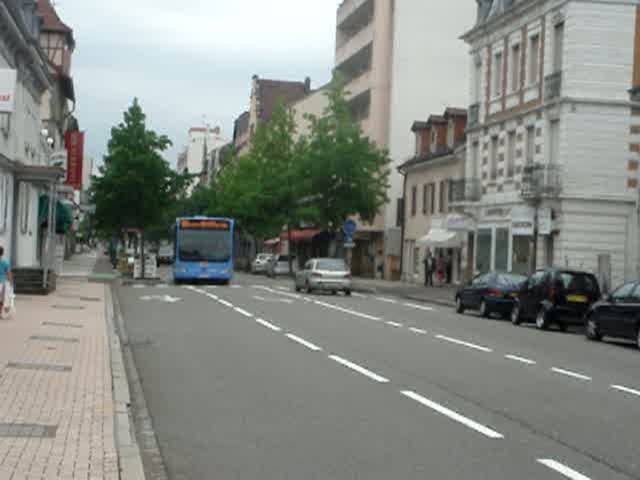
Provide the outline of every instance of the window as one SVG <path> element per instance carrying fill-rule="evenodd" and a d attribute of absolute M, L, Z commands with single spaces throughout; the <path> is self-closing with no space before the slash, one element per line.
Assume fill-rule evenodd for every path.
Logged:
<path fill-rule="evenodd" d="M 511 179 L 514 175 L 515 161 L 516 137 L 516 131 L 512 131 L 508 133 L 507 142 L 507 177 Z"/>
<path fill-rule="evenodd" d="M 420 155 L 421 151 L 421 133 L 419 132 L 418 131 L 415 135 L 415 153 L 416 155 Z"/>
<path fill-rule="evenodd" d="M 430 211 L 431 215 L 435 214 L 435 196 L 436 184 L 431 182 L 430 187 L 430 193 L 429 197 L 430 207 Z"/>
<path fill-rule="evenodd" d="M 564 36 L 564 23 L 558 23 L 554 28 L 554 39 L 553 46 L 554 44 L 553 63 L 553 72 L 559 72 L 562 70 L 563 58 Z"/>
<path fill-rule="evenodd" d="M 432 127 L 431 134 L 431 151 L 434 152 L 436 151 L 437 145 L 436 143 L 437 137 L 435 128 Z"/>
<path fill-rule="evenodd" d="M 454 146 L 454 141 L 455 125 L 453 120 L 450 120 L 447 129 L 447 144 L 450 148 Z"/>
<path fill-rule="evenodd" d="M 509 251 L 509 228 L 497 228 L 496 233 L 495 270 L 499 271 L 504 272 L 508 271 Z"/>
<path fill-rule="evenodd" d="M 402 227 L 404 220 L 405 199 L 403 198 L 398 198 L 397 200 L 396 219 L 396 226 L 398 227 Z"/>
<path fill-rule="evenodd" d="M 530 277 L 527 284 L 529 288 L 531 288 L 542 285 L 544 283 L 546 276 L 546 272 L 542 271 L 538 271 Z"/>
<path fill-rule="evenodd" d="M 634 289 L 635 283 L 631 282 L 623 285 L 616 290 L 616 291 L 611 294 L 612 301 L 619 301 L 617 302 L 623 301 L 629 297 Z"/>
<path fill-rule="evenodd" d="M 529 85 L 533 85 L 538 82 L 539 70 L 539 59 L 540 47 L 539 48 L 540 39 L 538 33 L 530 38 L 529 59 L 529 74 L 528 81 Z"/>
<path fill-rule="evenodd" d="M 491 270 L 491 259 L 492 237 L 492 229 L 478 229 L 477 234 L 477 243 L 476 266 L 476 272 L 485 273 Z"/>
<path fill-rule="evenodd" d="M 21 234 L 27 234 L 29 227 L 29 220 L 31 197 L 31 191 L 29 185 L 21 181 L 19 188 L 19 210 L 20 220 L 19 224 Z"/>
<path fill-rule="evenodd" d="M 472 284 L 475 286 L 486 285 L 491 277 L 493 275 L 486 273 L 488 274 L 481 274 L 477 276 L 473 279 Z"/>
<path fill-rule="evenodd" d="M 471 165 L 471 177 L 475 180 L 479 178 L 479 173 L 478 175 L 479 167 L 479 143 L 475 142 L 472 146 L 471 159 L 472 164 Z"/>
<path fill-rule="evenodd" d="M 502 87 L 502 70 L 503 66 L 502 61 L 502 52 L 499 52 L 494 55 L 494 65 L 492 71 L 492 89 L 493 97 L 499 97 L 502 92 L 501 85 Z"/>
<path fill-rule="evenodd" d="M 445 213 L 446 211 L 446 188 L 447 182 L 443 180 L 444 181 L 440 181 L 439 186 L 439 212 L 441 213 Z"/>
<path fill-rule="evenodd" d="M 479 103 L 482 99 L 482 64 L 483 63 L 479 62 L 475 64 L 474 80 L 473 91 L 473 97 L 474 103 Z"/>
<path fill-rule="evenodd" d="M 491 140 L 490 164 L 490 178 L 494 181 L 497 177 L 497 169 L 498 147 L 498 137 L 494 136 Z"/>
<path fill-rule="evenodd" d="M 520 45 L 513 45 L 511 52 L 511 92 L 515 92 L 519 90 L 520 76 Z"/>
<path fill-rule="evenodd" d="M 427 205 L 428 185 L 424 183 L 422 193 L 422 212 L 425 216 L 427 213 Z"/>
<path fill-rule="evenodd" d="M 411 207 L 411 215 L 413 218 L 416 214 L 417 204 L 417 186 L 414 185 L 412 188 Z"/>
<path fill-rule="evenodd" d="M 535 150 L 535 126 L 527 127 L 526 144 L 526 164 L 533 164 L 534 160 Z"/>
<path fill-rule="evenodd" d="M 555 120 L 550 122 L 549 137 L 549 163 L 554 163 L 558 162 L 559 152 L 559 120 Z"/>

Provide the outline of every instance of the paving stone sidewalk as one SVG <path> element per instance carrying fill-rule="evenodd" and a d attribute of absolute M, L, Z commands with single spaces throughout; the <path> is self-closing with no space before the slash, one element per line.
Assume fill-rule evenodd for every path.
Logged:
<path fill-rule="evenodd" d="M 0 480 L 71 479 L 119 479 L 118 459 L 114 436 L 114 409 L 108 339 L 105 318 L 105 286 L 78 276 L 73 278 L 59 278 L 57 292 L 45 297 L 18 296 L 16 318 L 0 321 Z M 87 266 L 95 264 L 96 258 L 87 256 L 74 264 L 74 275 L 87 274 Z"/>

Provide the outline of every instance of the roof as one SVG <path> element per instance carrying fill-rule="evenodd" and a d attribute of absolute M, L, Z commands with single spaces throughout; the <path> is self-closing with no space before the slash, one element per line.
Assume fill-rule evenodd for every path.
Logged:
<path fill-rule="evenodd" d="M 427 127 L 428 129 L 428 123 L 423 121 L 415 121 L 412 126 L 411 129 L 412 132 L 414 132 L 426 129 Z"/>
<path fill-rule="evenodd" d="M 447 121 L 445 117 L 441 115 L 430 115 L 427 122 L 427 126 L 428 124 L 439 123 L 446 123 Z"/>
<path fill-rule="evenodd" d="M 449 107 L 445 109 L 445 117 L 452 116 L 467 116 L 468 113 L 466 109 L 463 108 Z"/>
<path fill-rule="evenodd" d="M 271 118 L 278 102 L 282 101 L 286 104 L 298 101 L 310 93 L 310 79 L 303 82 L 262 79 L 257 78 L 257 95 L 259 103 L 258 120 L 268 122 Z"/>
<path fill-rule="evenodd" d="M 400 171 L 405 170 L 408 168 L 421 164 L 433 161 L 454 154 L 454 149 L 448 147 L 440 149 L 428 154 L 418 155 L 408 160 L 396 168 Z"/>
<path fill-rule="evenodd" d="M 38 15 L 43 18 L 42 31 L 47 32 L 55 32 L 65 34 L 72 47 L 75 47 L 75 41 L 73 35 L 73 30 L 62 21 L 55 10 L 50 0 L 38 0 L 37 11 Z"/>
<path fill-rule="evenodd" d="M 249 129 L 249 125 L 250 115 L 248 111 L 245 111 L 237 117 L 237 118 L 234 122 L 234 140 Z"/>
<path fill-rule="evenodd" d="M 316 229 L 309 229 L 307 230 L 293 230 L 290 232 L 282 232 L 280 238 L 284 241 L 288 239 L 289 234 L 291 235 L 291 239 L 293 243 L 304 242 L 309 242 L 316 236 L 322 232 Z"/>

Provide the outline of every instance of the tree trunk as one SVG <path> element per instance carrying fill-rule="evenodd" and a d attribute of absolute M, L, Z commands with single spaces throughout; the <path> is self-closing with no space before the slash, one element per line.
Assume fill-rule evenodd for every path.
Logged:
<path fill-rule="evenodd" d="M 293 276 L 293 261 L 292 238 L 292 234 L 289 223 L 288 225 L 287 223 L 288 246 L 288 256 L 289 270 L 289 274 L 292 278 Z"/>

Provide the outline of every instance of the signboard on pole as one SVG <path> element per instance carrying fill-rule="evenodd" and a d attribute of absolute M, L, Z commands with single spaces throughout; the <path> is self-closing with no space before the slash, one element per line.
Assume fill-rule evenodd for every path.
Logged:
<path fill-rule="evenodd" d="M 17 71 L 12 69 L 0 69 L 0 113 L 13 113 L 15 109 L 15 95 L 17 80 Z"/>
<path fill-rule="evenodd" d="M 357 224 L 353 219 L 349 219 L 345 221 L 343 226 L 344 240 L 344 248 L 354 248 L 355 246 L 353 239 L 357 229 Z"/>
<path fill-rule="evenodd" d="M 65 144 L 68 154 L 67 173 L 65 184 L 70 186 L 77 190 L 82 190 L 84 151 L 84 132 L 75 131 L 65 133 Z"/>
<path fill-rule="evenodd" d="M 533 236 L 534 232 L 534 223 L 535 211 L 532 207 L 526 206 L 519 206 L 513 208 L 511 212 L 512 226 L 512 235 L 517 236 Z"/>
<path fill-rule="evenodd" d="M 538 234 L 546 236 L 552 234 L 552 209 L 549 207 L 540 207 L 538 211 Z"/>

